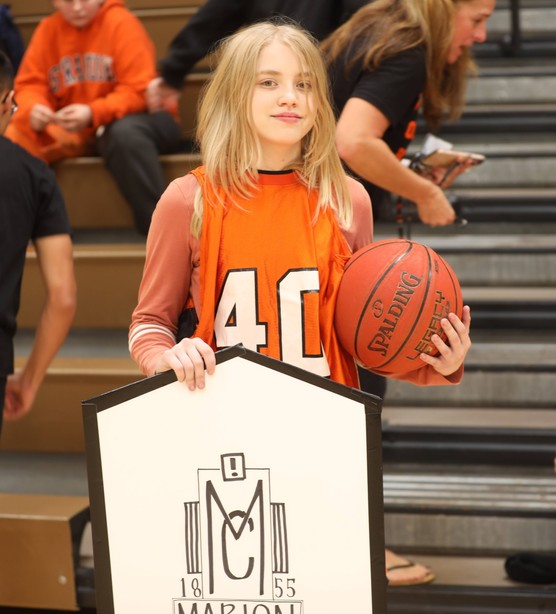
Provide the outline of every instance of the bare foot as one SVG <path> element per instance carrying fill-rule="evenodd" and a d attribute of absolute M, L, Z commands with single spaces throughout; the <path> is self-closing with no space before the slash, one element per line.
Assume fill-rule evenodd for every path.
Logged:
<path fill-rule="evenodd" d="M 422 584 L 431 582 L 435 577 L 431 570 L 427 567 L 418 563 L 413 562 L 396 554 L 390 550 L 386 549 L 385 555 L 386 565 L 386 574 L 389 586 L 398 586 Z"/>

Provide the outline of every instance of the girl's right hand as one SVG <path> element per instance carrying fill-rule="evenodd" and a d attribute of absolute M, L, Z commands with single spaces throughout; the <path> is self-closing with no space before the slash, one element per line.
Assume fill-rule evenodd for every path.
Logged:
<path fill-rule="evenodd" d="M 207 374 L 212 375 L 216 365 L 215 354 L 212 348 L 200 338 L 195 337 L 184 339 L 171 348 L 165 351 L 159 359 L 156 366 L 156 374 L 171 369 L 175 372 L 177 379 L 181 382 L 185 381 L 190 390 L 201 389 L 205 387 L 205 369 Z"/>

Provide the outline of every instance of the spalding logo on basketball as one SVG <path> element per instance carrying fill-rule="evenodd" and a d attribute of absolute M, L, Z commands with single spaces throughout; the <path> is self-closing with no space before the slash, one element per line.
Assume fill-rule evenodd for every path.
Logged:
<path fill-rule="evenodd" d="M 413 241 L 401 239 L 387 239 L 369 245 L 356 252 L 346 264 L 337 299 L 335 317 L 335 327 L 340 341 L 345 349 L 361 364 L 383 374 L 404 373 L 426 365 L 419 357 L 420 353 L 436 354 L 437 350 L 430 340 L 435 332 L 445 339 L 440 322 L 450 312 L 455 312 L 461 319 L 463 305 L 460 286 L 454 272 L 441 256 L 429 247 Z"/>

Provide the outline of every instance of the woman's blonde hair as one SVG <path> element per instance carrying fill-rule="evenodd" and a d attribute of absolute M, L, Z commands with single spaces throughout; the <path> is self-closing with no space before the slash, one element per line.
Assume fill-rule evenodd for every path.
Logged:
<path fill-rule="evenodd" d="M 224 40 L 217 50 L 218 64 L 201 96 L 198 111 L 197 137 L 208 179 L 216 186 L 222 188 L 227 196 L 233 201 L 235 195 L 245 199 L 251 197 L 257 189 L 257 165 L 259 158 L 260 146 L 251 117 L 252 100 L 259 58 L 262 49 L 276 41 L 288 46 L 298 59 L 302 73 L 308 74 L 316 112 L 315 123 L 303 140 L 301 158 L 294 169 L 308 190 L 317 189 L 319 193 L 317 212 L 322 208 L 332 207 L 342 225 L 348 227 L 352 219 L 352 205 L 344 171 L 335 146 L 335 118 L 331 107 L 327 74 L 318 45 L 310 35 L 295 25 L 281 21 L 258 23 L 245 28 Z M 196 199 L 195 232 L 199 232 L 202 204 L 200 196 Z"/>
<path fill-rule="evenodd" d="M 454 64 L 447 64 L 446 59 L 452 41 L 454 18 L 457 4 L 473 0 L 374 0 L 357 11 L 352 18 L 322 42 L 322 49 L 329 65 L 346 52 L 351 58 L 346 70 L 360 59 L 367 70 L 374 70 L 385 60 L 401 52 L 422 45 L 426 53 L 426 81 L 423 97 L 423 113 L 430 129 L 435 131 L 443 120 L 456 120 L 463 110 L 467 76 L 475 71 L 475 65 L 467 49 Z"/>

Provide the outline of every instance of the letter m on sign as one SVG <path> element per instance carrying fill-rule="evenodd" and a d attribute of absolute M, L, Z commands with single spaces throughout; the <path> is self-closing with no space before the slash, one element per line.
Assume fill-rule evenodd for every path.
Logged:
<path fill-rule="evenodd" d="M 219 586 L 225 586 L 230 582 L 236 585 L 243 584 L 249 592 L 254 591 L 259 596 L 265 595 L 265 577 L 267 569 L 268 546 L 266 542 L 269 529 L 264 497 L 263 480 L 257 480 L 250 500 L 244 500 L 243 505 L 226 509 L 221 497 L 217 492 L 212 481 L 208 480 L 206 485 L 207 539 L 208 552 L 209 594 L 213 596 L 217 577 Z"/>

